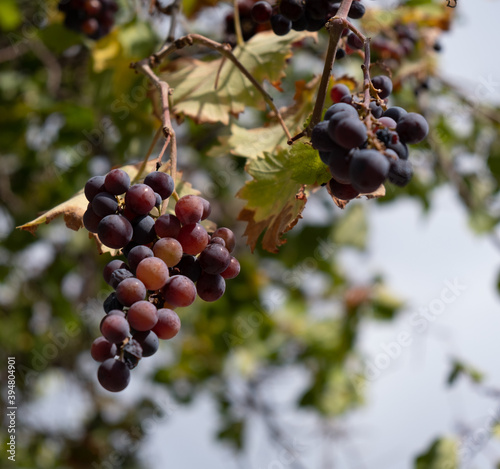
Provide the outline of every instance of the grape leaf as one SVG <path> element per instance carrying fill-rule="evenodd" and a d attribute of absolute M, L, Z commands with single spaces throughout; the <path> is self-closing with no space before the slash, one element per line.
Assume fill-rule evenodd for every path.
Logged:
<path fill-rule="evenodd" d="M 190 117 L 198 123 L 220 123 L 228 125 L 230 115 L 237 116 L 248 106 L 265 109 L 265 101 L 245 76 L 227 59 L 221 58 L 206 62 L 191 58 L 180 58 L 171 63 L 159 74 L 174 90 L 172 95 L 173 111 L 178 116 L 182 115 Z M 256 35 L 242 47 L 235 47 L 234 54 L 245 68 L 261 83 L 266 79 L 278 88 L 288 59 L 291 55 L 291 47 L 293 43 L 315 34 L 307 32 L 293 32 L 283 36 L 277 36 L 268 31 Z"/>
<path fill-rule="evenodd" d="M 415 460 L 415 469 L 456 469 L 459 467 L 458 456 L 458 446 L 456 441 L 449 438 L 445 438 L 441 439 L 436 439 L 425 453 L 420 454 Z"/>
<path fill-rule="evenodd" d="M 321 184 L 329 180 L 330 176 L 327 168 L 321 161 L 317 153 L 311 146 L 301 143 L 297 143 L 291 147 L 274 154 L 267 153 L 262 157 L 250 161 L 246 169 L 253 178 L 238 192 L 237 197 L 247 200 L 247 204 L 237 218 L 248 223 L 244 234 L 248 237 L 247 244 L 254 250 L 260 235 L 265 231 L 262 242 L 263 248 L 271 252 L 277 252 L 277 247 L 285 242 L 282 238 L 283 234 L 291 229 L 297 223 L 306 204 L 307 198 L 304 192 L 304 185 Z"/>

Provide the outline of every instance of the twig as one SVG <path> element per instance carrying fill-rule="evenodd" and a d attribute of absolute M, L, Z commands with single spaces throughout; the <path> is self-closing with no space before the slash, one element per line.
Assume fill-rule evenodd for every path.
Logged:
<path fill-rule="evenodd" d="M 169 32 L 167 36 L 166 43 L 170 43 L 174 41 L 175 37 L 175 31 L 177 24 L 178 17 L 180 13 L 181 9 L 181 0 L 175 0 L 170 6 L 171 23 L 170 24 Z"/>
<path fill-rule="evenodd" d="M 166 45 L 159 50 L 156 54 L 153 54 L 149 60 L 152 65 L 156 65 L 169 55 L 176 51 L 195 44 L 199 44 L 218 52 L 224 57 L 230 60 L 252 84 L 259 92 L 272 110 L 283 129 L 288 139 L 291 139 L 291 135 L 279 111 L 274 103 L 273 99 L 264 89 L 261 85 L 233 54 L 231 48 L 228 44 L 222 44 L 197 34 L 190 34 L 176 40 L 172 44 Z"/>
<path fill-rule="evenodd" d="M 171 140 L 171 135 L 169 135 L 166 139 L 158 157 L 156 165 L 156 170 L 158 170 L 162 165 L 162 159 L 165 152 Z"/>
<path fill-rule="evenodd" d="M 140 178 L 144 170 L 157 142 L 159 138 L 162 133 L 162 127 L 160 127 L 156 131 L 152 141 L 140 168 L 138 172 L 132 182 L 132 184 L 136 183 Z"/>
<path fill-rule="evenodd" d="M 237 44 L 240 48 L 244 45 L 244 41 L 242 33 L 240 17 L 239 13 L 238 0 L 233 0 L 234 18 L 235 31 L 236 35 Z"/>
<path fill-rule="evenodd" d="M 326 27 L 329 32 L 329 42 L 322 75 L 311 119 L 307 127 L 301 132 L 288 141 L 289 145 L 290 144 L 306 135 L 309 135 L 315 125 L 320 122 L 325 101 L 330 76 L 334 63 L 338 45 L 344 29 L 349 23 L 346 18 L 353 0 L 343 0 L 340 6 L 336 16 L 332 18 L 326 23 Z"/>

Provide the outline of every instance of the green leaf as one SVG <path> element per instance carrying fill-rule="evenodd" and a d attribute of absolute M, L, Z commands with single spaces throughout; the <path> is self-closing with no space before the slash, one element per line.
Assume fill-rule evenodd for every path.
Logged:
<path fill-rule="evenodd" d="M 481 383 L 483 379 L 483 374 L 478 370 L 470 365 L 456 359 L 453 363 L 451 373 L 450 371 L 447 381 L 447 385 L 451 386 L 455 383 L 458 378 L 462 375 L 469 377 L 474 383 Z"/>
<path fill-rule="evenodd" d="M 442 439 L 438 439 L 434 441 L 428 451 L 420 455 L 416 458 L 414 468 L 417 469 L 457 469 L 459 466 L 458 456 L 457 452 L 458 446 L 456 441 L 449 438 L 444 438 Z"/>
<path fill-rule="evenodd" d="M 171 63 L 167 70 L 159 74 L 174 90 L 172 96 L 174 114 L 189 116 L 198 123 L 221 123 L 228 126 L 230 115 L 236 116 L 245 110 L 246 105 L 265 110 L 265 101 L 247 78 L 228 59 L 222 58 L 206 62 L 191 58 L 180 58 Z M 234 54 L 240 62 L 260 84 L 266 80 L 277 86 L 284 75 L 284 69 L 291 54 L 292 43 L 314 35 L 307 32 L 295 32 L 282 36 L 276 36 L 270 30 L 256 35 L 242 47 L 235 48 Z"/>
<path fill-rule="evenodd" d="M 19 10 L 16 0 L 2 0 L 0 7 L 0 28 L 4 31 L 8 31 L 16 29 L 21 23 L 22 19 L 21 13 Z"/>
<path fill-rule="evenodd" d="M 237 197 L 248 200 L 247 204 L 239 215 L 238 219 L 248 222 L 245 234 L 248 238 L 247 242 L 253 251 L 260 235 L 265 232 L 262 244 L 265 249 L 271 252 L 277 252 L 277 246 L 285 243 L 281 236 L 296 224 L 306 203 L 307 199 L 301 188 L 305 184 L 322 184 L 330 178 L 326 165 L 322 164 L 316 151 L 311 146 L 299 143 L 291 147 L 281 151 L 274 155 L 266 153 L 265 157 L 250 161 L 246 169 L 253 179 L 245 184 L 243 188 L 238 192 Z"/>

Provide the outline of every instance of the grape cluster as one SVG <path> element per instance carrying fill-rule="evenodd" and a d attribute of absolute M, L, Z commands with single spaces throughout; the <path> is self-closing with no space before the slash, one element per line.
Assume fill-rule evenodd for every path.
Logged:
<path fill-rule="evenodd" d="M 335 16 L 340 6 L 340 2 L 324 0 L 281 0 L 274 7 L 265 0 L 256 2 L 252 9 L 252 17 L 256 23 L 261 24 L 270 22 L 271 28 L 275 34 L 280 36 L 285 35 L 292 30 L 299 31 L 319 31 L 331 17 Z M 347 15 L 353 19 L 358 19 L 364 16 L 365 8 L 360 0 L 354 0 Z"/>
<path fill-rule="evenodd" d="M 347 86 L 343 84 L 334 85 L 331 90 L 331 98 L 334 103 L 326 112 L 323 120 L 313 128 L 311 136 L 312 146 L 319 151 L 320 158 L 329 168 L 332 178 L 329 183 L 329 189 L 332 195 L 342 200 L 351 200 L 359 195 L 373 192 L 387 179 L 394 184 L 402 187 L 409 183 L 413 173 L 412 166 L 408 159 L 409 155 L 407 145 L 419 143 L 426 137 L 429 129 L 427 122 L 422 115 L 408 111 L 396 106 L 387 108 L 387 98 L 392 91 L 392 81 L 386 76 L 380 75 L 372 78 L 372 85 L 379 91 L 373 95 L 367 111 L 361 102 L 356 102 Z"/>
<path fill-rule="evenodd" d="M 64 24 L 69 29 L 83 33 L 92 39 L 97 40 L 109 33 L 114 23 L 114 17 L 118 9 L 118 6 L 115 0 L 59 0 L 58 9 L 65 14 Z"/>
<path fill-rule="evenodd" d="M 195 195 L 187 195 L 179 198 L 174 208 L 175 213 L 160 215 L 163 204 L 174 193 L 174 182 L 168 174 L 156 171 L 146 176 L 143 183 L 131 185 L 129 175 L 121 169 L 114 169 L 105 176 L 95 176 L 86 183 L 84 191 L 89 203 L 83 218 L 84 225 L 91 233 L 96 233 L 103 244 L 111 248 L 122 250 L 127 260 L 113 259 L 104 267 L 103 278 L 114 290 L 104 302 L 105 315 L 100 324 L 102 336 L 94 341 L 91 348 L 91 356 L 100 363 L 97 379 L 106 390 L 114 392 L 122 391 L 130 381 L 130 369 L 135 367 L 141 358 L 153 355 L 159 347 L 159 339 L 169 340 L 178 333 L 181 323 L 175 309 L 191 305 L 198 295 L 203 301 L 214 302 L 225 293 L 225 281 L 236 277 L 240 270 L 239 262 L 231 254 L 235 247 L 235 235 L 227 228 L 218 228 L 210 235 L 200 222 L 209 216 L 211 209 L 209 201 Z"/>

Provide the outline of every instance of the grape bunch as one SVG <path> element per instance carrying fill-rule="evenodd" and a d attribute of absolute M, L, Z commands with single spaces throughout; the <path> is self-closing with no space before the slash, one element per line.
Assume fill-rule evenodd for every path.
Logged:
<path fill-rule="evenodd" d="M 280 36 L 285 35 L 292 30 L 299 31 L 319 31 L 331 17 L 335 16 L 340 6 L 340 2 L 336 2 L 325 0 L 280 0 L 278 4 L 273 7 L 269 2 L 263 0 L 256 2 L 252 9 L 252 17 L 255 22 L 259 24 L 270 22 L 271 28 L 275 34 Z M 354 0 L 347 15 L 353 19 L 358 19 L 364 16 L 365 12 L 365 8 L 360 0 Z"/>
<path fill-rule="evenodd" d="M 348 87 L 343 84 L 335 84 L 331 90 L 331 97 L 334 104 L 325 112 L 324 119 L 313 128 L 311 135 L 312 146 L 319 151 L 320 158 L 329 168 L 332 178 L 328 184 L 330 193 L 341 200 L 350 200 L 361 194 L 367 194 L 374 191 L 388 179 L 391 183 L 403 187 L 409 183 L 413 174 L 412 164 L 408 160 L 409 154 L 407 145 L 421 142 L 426 136 L 429 130 L 428 123 L 422 115 L 408 111 L 396 106 L 387 108 L 387 99 L 392 91 L 392 82 L 386 75 L 372 77 L 372 84 L 379 92 L 373 94 L 367 111 L 362 104 L 354 99 Z"/>
<path fill-rule="evenodd" d="M 109 33 L 114 23 L 114 17 L 118 9 L 118 6 L 115 0 L 59 0 L 58 9 L 65 14 L 64 24 L 67 28 L 84 34 L 90 38 L 96 40 L 101 38 Z"/>
<path fill-rule="evenodd" d="M 94 341 L 91 348 L 91 356 L 101 364 L 98 370 L 98 380 L 107 391 L 117 392 L 125 389 L 130 379 L 130 370 L 136 366 L 141 358 L 153 355 L 159 349 L 159 339 L 170 340 L 180 331 L 181 322 L 174 309 L 191 305 L 197 296 L 208 302 L 216 301 L 225 293 L 226 281 L 239 275 L 240 265 L 232 253 L 235 247 L 235 235 L 230 229 L 221 227 L 209 234 L 200 222 L 209 216 L 211 209 L 209 201 L 195 195 L 187 195 L 177 199 L 173 213 L 161 214 L 161 209 L 174 191 L 174 180 L 166 173 L 155 171 L 146 176 L 143 183 L 131 185 L 129 175 L 121 169 L 114 169 L 105 176 L 94 176 L 86 183 L 84 191 L 89 203 L 82 222 L 89 232 L 96 233 L 103 244 L 113 249 L 120 249 L 127 260 L 113 259 L 104 267 L 103 278 L 114 290 L 104 302 L 105 315 L 100 324 L 101 337 Z"/>

